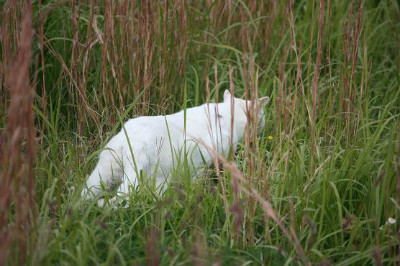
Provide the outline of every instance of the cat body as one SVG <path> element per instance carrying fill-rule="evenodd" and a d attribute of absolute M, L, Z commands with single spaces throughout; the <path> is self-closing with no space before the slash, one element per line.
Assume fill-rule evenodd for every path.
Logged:
<path fill-rule="evenodd" d="M 86 187 L 82 192 L 82 196 L 90 198 L 100 193 L 103 185 L 107 189 L 118 186 L 118 195 L 129 193 L 129 188 L 139 186 L 141 176 L 149 181 L 150 177 L 155 181 L 156 187 L 162 191 L 163 187 L 170 178 L 173 172 L 183 167 L 183 163 L 186 158 L 191 173 L 195 173 L 208 166 L 213 165 L 215 151 L 220 154 L 227 155 L 231 147 L 235 150 L 244 135 L 247 122 L 246 108 L 250 107 L 250 102 L 232 97 L 228 90 L 224 92 L 224 103 L 210 103 L 180 111 L 171 115 L 138 117 L 127 121 L 121 131 L 110 140 L 100 155 L 97 165 L 87 180 Z M 263 128 L 263 109 L 259 108 L 262 118 L 259 122 Z M 269 98 L 265 97 L 261 99 L 262 104 L 268 102 Z"/>

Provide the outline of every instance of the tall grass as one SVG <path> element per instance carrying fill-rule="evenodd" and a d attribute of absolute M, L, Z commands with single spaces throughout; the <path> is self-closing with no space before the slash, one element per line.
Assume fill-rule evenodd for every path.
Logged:
<path fill-rule="evenodd" d="M 9 1 L 1 7 L 0 125 L 1 130 L 0 207 L 0 264 L 151 264 L 254 264 L 393 265 L 400 263 L 399 222 L 390 225 L 388 218 L 400 219 L 400 109 L 399 4 L 395 1 L 290 1 L 166 1 Z M 266 128 L 260 137 L 255 130 L 257 119 L 253 119 L 238 152 L 220 158 L 209 175 L 194 182 L 185 170 L 172 173 L 179 182 L 170 185 L 163 197 L 141 187 L 130 196 L 128 208 L 115 209 L 81 205 L 79 189 L 92 169 L 103 146 L 121 127 L 121 121 L 142 115 L 168 114 L 184 108 L 219 99 L 225 88 L 254 102 L 259 97 L 269 95 L 273 99 L 265 111 Z"/>
<path fill-rule="evenodd" d="M 36 216 L 35 183 L 33 179 L 35 152 L 35 133 L 33 107 L 34 92 L 31 86 L 30 75 L 30 65 L 32 37 L 33 33 L 32 24 L 32 8 L 29 3 L 22 5 L 21 11 L 10 5 L 3 19 L 3 23 L 1 28 L 2 38 L 2 72 L 1 93 L 4 97 L 2 101 L 2 110 L 8 107 L 8 113 L 1 123 L 6 125 L 2 131 L 0 142 L 1 168 L 0 183 L 1 194 L 0 201 L 0 236 L 2 240 L 0 246 L 0 261 L 5 262 L 9 260 L 21 265 L 25 260 L 29 249 L 29 239 Z"/>

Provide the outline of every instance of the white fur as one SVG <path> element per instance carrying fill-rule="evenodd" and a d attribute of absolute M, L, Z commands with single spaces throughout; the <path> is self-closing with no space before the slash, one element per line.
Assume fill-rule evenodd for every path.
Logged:
<path fill-rule="evenodd" d="M 159 189 L 163 191 L 163 184 L 170 179 L 173 171 L 182 169 L 185 156 L 192 173 L 197 173 L 202 167 L 212 165 L 214 159 L 213 154 L 206 147 L 215 149 L 220 154 L 228 154 L 231 142 L 234 151 L 244 135 L 247 122 L 246 108 L 250 108 L 250 102 L 232 97 L 228 90 L 224 92 L 224 102 L 216 104 L 212 103 L 186 109 L 186 124 L 184 110 L 171 115 L 159 116 L 138 117 L 127 121 L 121 131 L 110 140 L 101 154 L 97 165 L 87 180 L 86 188 L 82 191 L 82 196 L 86 198 L 100 193 L 102 184 L 108 189 L 119 184 L 118 195 L 129 193 L 129 186 L 135 187 L 141 184 L 137 176 L 142 176 L 148 180 L 151 176 Z M 264 127 L 263 108 L 259 108 L 260 127 Z M 265 97 L 259 100 L 265 104 L 269 101 L 269 97 Z M 231 128 L 233 120 L 233 134 L 231 137 Z M 234 119 L 231 121 L 232 113 Z"/>

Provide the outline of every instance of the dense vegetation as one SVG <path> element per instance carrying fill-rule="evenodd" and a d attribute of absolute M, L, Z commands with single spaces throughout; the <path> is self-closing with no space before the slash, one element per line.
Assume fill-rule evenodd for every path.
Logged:
<path fill-rule="evenodd" d="M 183 264 L 206 265 L 252 264 L 391 265 L 400 264 L 400 123 L 400 7 L 397 1 L 333 1 L 329 0 L 269 1 L 246 0 L 164 1 L 93 0 L 89 1 L 10 1 L 1 4 L 0 126 L 1 130 L 0 149 L 0 264 L 67 265 L 122 264 L 174 265 Z M 85 206 L 80 199 L 80 191 L 103 146 L 128 118 L 144 115 L 166 114 L 210 101 L 219 101 L 224 89 L 233 89 L 236 96 L 249 99 L 269 95 L 272 99 L 266 110 L 266 129 L 257 137 L 251 127 L 234 159 L 220 160 L 222 168 L 211 170 L 209 175 L 193 182 L 185 171 L 175 173 L 178 182 L 173 182 L 162 197 L 149 188 L 141 187 L 130 196 L 128 208 L 99 207 L 94 203 Z"/>

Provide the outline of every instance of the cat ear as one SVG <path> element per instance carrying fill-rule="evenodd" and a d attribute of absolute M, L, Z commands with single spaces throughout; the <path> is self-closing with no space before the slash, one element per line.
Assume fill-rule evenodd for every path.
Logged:
<path fill-rule="evenodd" d="M 231 97 L 231 92 L 230 94 L 229 90 L 225 90 L 224 93 L 224 102 L 229 101 L 230 101 Z"/>
<path fill-rule="evenodd" d="M 261 104 L 266 105 L 269 103 L 270 99 L 270 97 L 266 96 L 259 99 L 259 100 Z"/>

